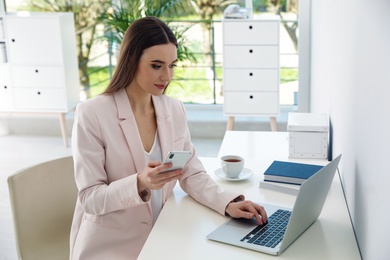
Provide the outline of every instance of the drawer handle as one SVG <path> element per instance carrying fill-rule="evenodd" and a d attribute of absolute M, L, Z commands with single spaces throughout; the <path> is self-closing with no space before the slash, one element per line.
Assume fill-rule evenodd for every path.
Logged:
<path fill-rule="evenodd" d="M 4 86 L 4 89 L 7 89 L 7 86 Z"/>
<path fill-rule="evenodd" d="M 15 39 L 10 40 L 13 42 L 15 42 Z"/>
<path fill-rule="evenodd" d="M 253 50 L 251 49 L 248 51 L 251 53 L 253 53 Z"/>
<path fill-rule="evenodd" d="M 252 99 L 253 99 L 253 95 L 250 95 L 249 98 Z"/>
<path fill-rule="evenodd" d="M 251 24 L 249 27 L 250 30 L 253 28 Z"/>
<path fill-rule="evenodd" d="M 253 73 L 251 72 L 250 71 L 249 76 L 253 76 Z"/>
<path fill-rule="evenodd" d="M 41 95 L 41 92 L 39 91 L 36 93 L 39 95 Z"/>
<path fill-rule="evenodd" d="M 39 72 L 37 68 L 35 71 L 37 74 Z"/>

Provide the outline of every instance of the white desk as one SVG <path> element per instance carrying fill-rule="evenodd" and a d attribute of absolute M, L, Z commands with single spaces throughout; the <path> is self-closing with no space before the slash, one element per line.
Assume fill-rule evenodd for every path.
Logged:
<path fill-rule="evenodd" d="M 210 209 L 196 202 L 176 185 L 174 195 L 170 197 L 162 211 L 138 259 L 178 259 L 271 259 L 276 260 L 275 256 L 265 254 L 212 241 L 207 240 L 206 236 L 217 227 L 227 221 L 228 217 L 222 216 Z M 254 171 L 254 175 L 249 179 L 239 182 L 232 182 L 221 179 L 214 174 L 215 170 L 219 168 L 219 158 L 201 158 L 204 165 L 211 176 L 222 188 L 239 191 L 251 200 L 260 203 L 269 203 L 292 207 L 296 196 L 268 190 L 260 190 L 258 186 L 263 172 L 273 160 L 288 160 L 288 134 L 284 132 L 255 132 L 227 131 L 220 149 L 219 156 L 232 153 L 242 155 L 246 160 L 246 167 Z M 361 259 L 347 209 L 338 175 L 336 174 L 322 212 L 318 220 L 277 258 L 283 259 Z M 327 163 L 323 160 L 308 160 L 313 163 Z M 307 160 L 293 160 L 302 162 Z"/>

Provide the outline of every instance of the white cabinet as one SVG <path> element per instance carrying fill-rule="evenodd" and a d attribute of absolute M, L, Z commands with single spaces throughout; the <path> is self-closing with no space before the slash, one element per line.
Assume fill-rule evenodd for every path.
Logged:
<path fill-rule="evenodd" d="M 223 20 L 223 79 L 224 101 L 224 114 L 230 116 L 252 116 L 260 115 L 275 116 L 279 114 L 279 31 L 280 21 L 278 17 L 268 19 L 227 19 Z"/>
<path fill-rule="evenodd" d="M 13 98 L 14 102 L 10 110 L 24 112 L 54 112 L 65 113 L 74 108 L 79 101 L 79 82 L 77 58 L 76 39 L 74 24 L 74 18 L 72 13 L 30 13 L 27 15 L 7 14 L 2 16 L 8 62 L 2 65 L 9 67 L 9 72 L 10 82 L 8 88 L 12 88 Z M 53 102 L 45 101 L 53 98 Z M 7 77 L 1 74 L 0 78 Z"/>
<path fill-rule="evenodd" d="M 52 112 L 59 113 L 63 121 L 65 113 L 75 108 L 80 99 L 80 88 L 77 57 L 76 38 L 73 13 L 30 13 L 21 15 L 8 13 L 0 16 L 0 47 L 4 46 L 6 59 L 0 60 L 0 112 Z M 64 130 L 64 124 L 60 128 Z M 1 39 L 2 34 L 4 39 Z"/>

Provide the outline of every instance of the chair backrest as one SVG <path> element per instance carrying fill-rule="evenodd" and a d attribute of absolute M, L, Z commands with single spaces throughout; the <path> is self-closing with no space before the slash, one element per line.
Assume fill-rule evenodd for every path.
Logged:
<path fill-rule="evenodd" d="M 69 237 L 72 220 L 77 197 L 77 189 L 74 179 L 73 156 L 66 157 L 42 163 L 38 165 L 21 170 L 8 177 L 8 184 L 12 209 L 17 250 L 19 259 L 69 259 Z"/>

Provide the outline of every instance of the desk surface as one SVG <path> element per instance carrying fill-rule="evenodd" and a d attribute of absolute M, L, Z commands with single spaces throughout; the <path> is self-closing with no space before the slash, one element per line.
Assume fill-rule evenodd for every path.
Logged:
<path fill-rule="evenodd" d="M 229 219 L 198 203 L 182 191 L 180 187 L 176 186 L 173 194 L 166 203 L 138 259 L 156 259 L 161 256 L 168 259 L 276 259 L 273 256 L 212 241 L 205 239 L 209 233 Z M 220 167 L 218 158 L 201 158 L 207 171 L 214 180 L 224 189 L 239 191 L 249 199 L 258 203 L 276 204 L 292 208 L 296 196 L 264 189 L 259 189 L 259 181 L 263 178 L 262 174 L 273 160 L 288 160 L 288 134 L 284 132 L 259 132 L 227 131 L 223 140 L 218 157 L 227 154 L 240 154 L 246 159 L 245 167 L 250 169 L 255 173 L 249 179 L 237 182 L 226 181 L 215 175 L 214 171 Z M 336 174 L 322 212 L 318 220 L 278 257 L 278 259 L 361 259 L 347 209 L 338 175 Z M 293 161 L 326 164 L 324 160 L 298 160 Z"/>

